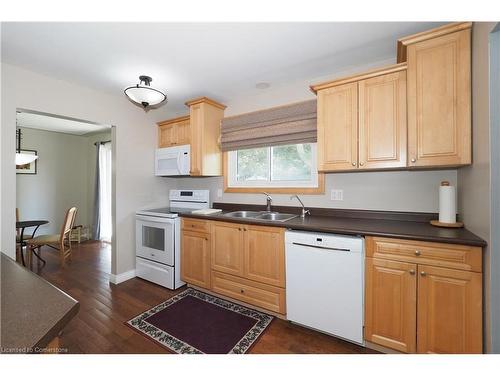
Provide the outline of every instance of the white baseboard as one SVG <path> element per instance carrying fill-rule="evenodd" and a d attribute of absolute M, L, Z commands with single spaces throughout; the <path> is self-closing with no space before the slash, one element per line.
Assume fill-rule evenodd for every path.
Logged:
<path fill-rule="evenodd" d="M 135 269 L 119 274 L 115 275 L 116 274 L 110 274 L 109 281 L 114 284 L 118 284 L 133 278 L 136 276 L 136 272 Z"/>

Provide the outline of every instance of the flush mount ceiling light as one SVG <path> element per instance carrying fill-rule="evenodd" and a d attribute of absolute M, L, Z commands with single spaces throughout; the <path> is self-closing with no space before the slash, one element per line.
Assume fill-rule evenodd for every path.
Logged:
<path fill-rule="evenodd" d="M 29 164 L 36 160 L 38 156 L 33 154 L 23 153 L 21 151 L 21 129 L 17 129 L 16 131 L 17 143 L 17 148 L 15 157 L 15 161 L 16 165 L 22 165 Z"/>
<path fill-rule="evenodd" d="M 136 103 L 141 104 L 145 108 L 151 105 L 156 105 L 161 103 L 167 100 L 166 95 L 160 91 L 151 87 L 150 85 L 152 80 L 149 76 L 142 75 L 139 77 L 140 83 L 129 87 L 124 90 L 125 95 L 131 100 Z"/>

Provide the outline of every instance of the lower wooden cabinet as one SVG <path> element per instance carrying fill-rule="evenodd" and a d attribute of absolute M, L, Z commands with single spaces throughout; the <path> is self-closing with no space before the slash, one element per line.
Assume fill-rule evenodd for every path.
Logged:
<path fill-rule="evenodd" d="M 205 288 L 210 288 L 210 234 L 198 232 L 183 230 L 181 237 L 181 279 L 185 282 Z"/>
<path fill-rule="evenodd" d="M 416 345 L 416 296 L 417 288 L 416 265 L 407 263 L 367 258 L 365 276 L 366 290 L 365 303 L 366 307 L 365 318 L 365 340 L 406 353 L 415 353 Z"/>
<path fill-rule="evenodd" d="M 247 226 L 244 230 L 245 236 L 244 259 L 244 277 L 256 281 L 276 286 L 285 287 L 285 259 L 284 236 L 284 228 L 257 226 Z"/>
<path fill-rule="evenodd" d="M 473 272 L 455 270 L 438 267 L 418 266 L 418 321 L 417 325 L 418 353 L 482 353 L 482 274 Z"/>
<path fill-rule="evenodd" d="M 212 274 L 212 291 L 226 295 L 232 298 L 237 299 L 262 308 L 279 313 L 284 314 L 286 310 L 285 301 L 285 289 L 271 286 L 246 279 L 214 271 Z"/>
<path fill-rule="evenodd" d="M 434 243 L 435 248 L 441 246 L 445 252 L 440 254 L 433 261 L 432 252 L 418 251 L 418 241 L 409 241 L 401 240 L 398 247 L 398 240 L 373 237 L 366 238 L 366 257 L 365 290 L 365 340 L 406 353 L 482 353 L 482 273 L 462 270 L 468 263 L 475 269 L 481 270 L 475 262 L 479 248 L 469 248 L 476 255 L 466 254 L 463 246 L 456 245 L 457 256 L 453 257 L 454 245 Z M 430 243 L 421 241 L 422 249 L 429 249 Z M 411 256 L 415 257 L 409 262 L 400 261 Z M 462 258 L 462 262 L 447 260 Z M 452 265 L 444 268 L 442 264 Z M 446 254 L 446 262 L 442 259 Z"/>
<path fill-rule="evenodd" d="M 285 297 L 285 259 L 284 228 L 250 225 L 219 221 L 182 218 L 181 265 L 181 279 L 186 282 L 276 313 L 285 314 L 286 310 Z"/>

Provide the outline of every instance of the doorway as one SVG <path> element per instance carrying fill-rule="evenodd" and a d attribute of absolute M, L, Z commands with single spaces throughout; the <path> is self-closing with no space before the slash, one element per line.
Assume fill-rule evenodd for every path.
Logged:
<path fill-rule="evenodd" d="M 28 164 L 16 165 L 16 222 L 36 220 L 46 222 L 38 227 L 26 228 L 24 234 L 26 238 L 59 234 L 69 208 L 77 207 L 76 215 L 70 235 L 73 253 L 80 251 L 91 244 L 107 254 L 103 257 L 108 260 L 107 271 L 111 271 L 114 214 L 113 197 L 113 171 L 114 149 L 113 144 L 114 130 L 112 126 L 83 120 L 23 109 L 18 109 L 16 115 L 16 154 L 27 154 L 36 155 L 36 159 Z M 42 253 L 58 251 L 45 245 L 40 248 Z M 37 261 L 33 264 L 43 272 L 44 262 Z M 21 246 L 21 255 L 26 254 L 27 248 Z M 96 226 L 101 229 L 95 237 Z M 16 233 L 18 242 L 20 233 Z"/>

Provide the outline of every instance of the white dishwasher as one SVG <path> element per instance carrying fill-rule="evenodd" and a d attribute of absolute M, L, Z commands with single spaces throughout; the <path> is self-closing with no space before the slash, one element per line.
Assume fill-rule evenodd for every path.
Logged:
<path fill-rule="evenodd" d="M 287 319 L 293 322 L 319 330 L 324 332 L 363 345 L 363 337 L 364 239 L 360 237 L 327 234 L 323 233 L 296 231 L 287 231 L 285 235 L 286 247 L 286 291 Z"/>

